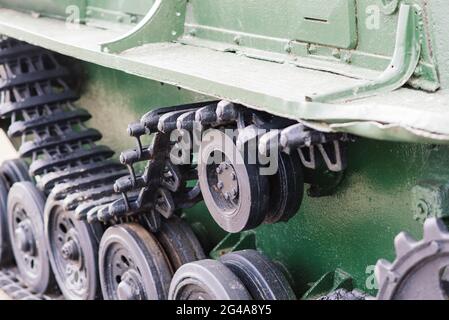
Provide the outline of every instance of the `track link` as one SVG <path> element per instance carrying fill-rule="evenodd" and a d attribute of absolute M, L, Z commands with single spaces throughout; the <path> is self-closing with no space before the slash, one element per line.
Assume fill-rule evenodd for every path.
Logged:
<path fill-rule="evenodd" d="M 105 199 L 113 201 L 121 197 L 113 190 L 113 181 L 126 174 L 125 167 L 113 159 L 114 152 L 108 147 L 95 144 L 103 137 L 97 130 L 86 127 L 85 122 L 92 117 L 86 110 L 79 109 L 72 103 L 79 98 L 77 93 L 69 87 L 71 71 L 60 64 L 58 55 L 13 39 L 3 38 L 0 41 L 0 117 L 11 121 L 8 130 L 9 137 L 20 139 L 19 155 L 29 161 L 29 173 L 35 179 L 37 187 L 49 198 L 53 197 L 52 192 L 60 199 L 64 209 L 75 219 L 81 216 L 74 212 L 81 203 L 88 203 L 92 206 L 104 205 Z M 15 281 L 14 271 L 6 270 L 1 278 L 5 285 L 4 289 L 13 299 L 47 299 L 47 296 L 32 295 L 21 282 Z M 104 226 L 96 224 L 88 226 L 90 235 L 84 241 L 99 243 Z M 59 277 L 60 288 L 65 282 L 64 275 Z M 70 243 L 70 237 L 63 240 Z M 94 257 L 98 252 L 91 252 Z"/>
<path fill-rule="evenodd" d="M 20 278 L 17 273 L 17 270 L 13 269 L 5 269 L 0 271 L 0 290 L 7 295 L 10 299 L 15 300 L 63 300 L 64 298 L 60 294 L 48 295 L 43 295 L 34 293 L 30 290 L 27 287 Z"/>
<path fill-rule="evenodd" d="M 124 173 L 120 168 L 120 164 L 110 160 L 114 153 L 110 148 L 94 144 L 102 138 L 101 133 L 94 129 L 87 128 L 84 123 L 92 117 L 86 110 L 77 108 L 71 103 L 79 97 L 70 87 L 67 81 L 70 75 L 70 71 L 59 63 L 58 56 L 46 50 L 34 47 L 14 39 L 4 38 L 0 44 L 0 58 L 1 66 L 0 89 L 2 93 L 2 98 L 0 106 L 0 116 L 4 118 L 11 118 L 11 123 L 8 130 L 9 137 L 21 137 L 19 152 L 22 157 L 31 159 L 30 168 L 30 174 L 35 177 L 39 188 L 48 195 L 57 183 L 71 184 L 71 188 L 66 188 L 65 194 L 75 200 L 71 202 L 71 207 L 76 207 L 77 192 L 83 195 L 111 182 L 103 177 L 114 173 L 116 178 Z M 105 191 L 103 195 L 113 196 L 112 187 L 109 193 Z M 93 183 L 86 183 L 87 179 Z"/>

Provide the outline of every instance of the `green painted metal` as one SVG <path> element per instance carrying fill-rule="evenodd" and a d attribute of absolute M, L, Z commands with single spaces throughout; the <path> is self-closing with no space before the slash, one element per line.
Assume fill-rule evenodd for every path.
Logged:
<path fill-rule="evenodd" d="M 94 25 L 99 27 L 112 28 L 114 27 L 113 23 L 120 26 L 127 25 L 135 25 L 141 21 L 144 16 L 144 13 L 148 11 L 153 5 L 155 1 L 151 0 L 106 1 L 103 0 L 86 0 L 86 10 L 85 14 L 86 18 L 86 24 L 90 25 Z"/>
<path fill-rule="evenodd" d="M 221 28 L 214 27 L 211 20 L 200 14 L 212 2 L 202 1 L 187 3 L 183 0 L 157 0 L 140 23 L 131 29 L 115 28 L 99 28 L 94 25 L 74 25 L 47 18 L 37 18 L 7 9 L 0 9 L 0 32 L 76 58 L 170 84 L 203 94 L 240 103 L 244 105 L 301 121 L 316 122 L 330 131 L 341 131 L 383 140 L 437 143 L 448 143 L 448 92 L 445 85 L 430 98 L 420 91 L 403 88 L 393 91 L 407 80 L 409 85 L 432 92 L 441 87 L 437 77 L 445 76 L 437 72 L 436 62 L 444 50 L 434 51 L 432 27 L 444 23 L 431 15 L 442 2 L 435 0 L 432 5 L 420 0 L 403 1 L 400 9 L 392 10 L 386 2 L 379 8 L 379 0 L 356 0 L 357 26 L 357 45 L 351 50 L 319 44 L 320 38 L 315 43 L 293 39 L 275 18 L 265 21 L 255 18 L 247 11 L 244 2 L 231 0 L 222 3 L 213 18 L 222 22 Z M 347 92 L 355 88 L 374 88 L 377 93 L 376 97 L 347 103 L 323 103 L 307 101 L 308 97 L 333 92 Z M 270 1 L 270 7 L 281 7 L 293 17 L 304 19 L 304 12 L 294 10 L 293 2 L 285 0 L 282 7 Z M 247 32 L 229 30 L 229 17 L 237 15 L 248 20 L 241 27 Z M 405 19 L 406 24 L 399 23 L 399 17 L 412 9 L 421 18 Z M 201 18 L 196 22 L 205 33 L 193 31 L 190 25 L 195 19 L 195 11 Z M 395 66 L 393 72 L 380 73 L 389 66 Z M 407 95 L 407 100 L 395 100 L 400 95 Z M 415 23 L 420 31 L 410 32 Z M 9 1 L 0 1 L 0 5 L 9 6 Z M 260 34 L 251 33 L 256 26 Z M 418 56 L 419 64 L 413 68 Z M 270 27 L 262 27 L 263 22 Z"/>
<path fill-rule="evenodd" d="M 446 165 L 449 154 L 449 147 L 443 146 L 386 142 L 364 139 L 360 139 L 349 145 L 349 168 L 340 184 L 332 195 L 319 198 L 306 197 L 299 213 L 290 222 L 262 226 L 249 234 L 250 238 L 236 234 L 225 239 L 226 234 L 214 223 L 203 203 L 186 211 L 186 215 L 205 246 L 216 257 L 222 249 L 226 252 L 234 247 L 242 248 L 255 246 L 276 261 L 284 270 L 293 283 L 297 296 L 302 296 L 310 289 L 311 285 L 328 273 L 334 274 L 338 268 L 351 276 L 353 287 L 371 294 L 376 292 L 373 273 L 373 267 L 378 258 L 394 259 L 393 239 L 400 231 L 407 230 L 419 239 L 422 235 L 422 223 L 415 219 L 415 188 L 428 177 L 449 177 Z M 94 114 L 90 124 L 105 133 L 105 143 L 114 147 L 117 151 L 129 148 L 135 142 L 124 133 L 128 123 L 139 118 L 145 112 L 157 106 L 167 106 L 179 103 L 205 100 L 209 98 L 175 87 L 158 83 L 92 64 L 83 64 L 85 74 L 83 97 L 79 104 Z"/>
<path fill-rule="evenodd" d="M 119 38 L 110 42 L 102 43 L 102 51 L 114 53 L 115 52 L 119 52 L 142 45 L 146 43 L 165 42 L 176 40 L 183 31 L 183 23 L 185 15 L 186 0 L 155 0 L 154 4 L 143 20 L 133 29 Z"/>
<path fill-rule="evenodd" d="M 285 0 L 275 3 L 271 0 L 249 1 L 232 1 L 192 0 L 188 5 L 190 14 L 186 22 L 190 30 L 195 30 L 198 34 L 210 32 L 232 33 L 233 35 L 242 36 L 251 34 L 255 36 L 276 39 L 287 39 L 349 49 L 353 49 L 357 43 L 356 6 L 355 0 L 326 0 L 320 1 L 298 0 Z M 220 15 L 211 15 L 210 12 L 218 12 Z"/>
<path fill-rule="evenodd" d="M 344 289 L 351 292 L 354 288 L 352 278 L 349 274 L 340 269 L 336 269 L 335 271 L 329 272 L 322 276 L 319 280 L 314 283 L 308 291 L 304 294 L 303 299 L 316 299 L 321 297 L 331 292 L 335 291 L 339 289 Z"/>
<path fill-rule="evenodd" d="M 0 0 L 0 6 L 14 9 L 0 9 L 0 32 L 79 59 L 86 73 L 80 105 L 94 114 L 90 125 L 104 132 L 104 142 L 118 151 L 129 148 L 135 142 L 125 134 L 126 125 L 153 108 L 216 98 L 226 99 L 302 121 L 323 131 L 350 132 L 370 139 L 361 138 L 349 146 L 349 169 L 333 194 L 321 198 L 306 197 L 299 213 L 288 223 L 262 226 L 252 232 L 228 236 L 214 223 L 202 203 L 184 213 L 213 257 L 237 248 L 256 247 L 277 262 L 291 279 L 297 295 L 315 296 L 333 288 L 351 286 L 374 295 L 376 291 L 373 273 L 377 258 L 394 259 L 393 238 L 404 229 L 420 239 L 422 230 L 422 200 L 432 209 L 426 214 L 441 216 L 448 205 L 447 170 L 449 131 L 449 49 L 446 31 L 449 13 L 446 0 L 408 0 L 404 1 L 366 0 L 347 1 L 348 7 L 338 7 L 346 18 L 329 23 L 340 35 L 331 37 L 325 25 L 313 38 L 306 24 L 296 26 L 293 21 L 303 21 L 307 14 L 294 6 L 305 1 L 263 1 L 264 7 L 258 7 L 255 1 L 159 0 L 130 11 L 124 2 L 112 1 L 106 6 L 91 0 L 89 6 L 105 12 L 138 14 L 142 17 L 140 23 L 125 30 L 114 26 L 104 29 L 88 23 L 68 33 L 65 21 L 35 17 L 14 10 L 36 10 L 47 16 L 64 16 L 64 3 L 53 1 L 40 9 L 34 1 L 23 2 L 23 6 L 9 0 Z M 375 95 L 345 102 L 331 103 L 308 101 L 307 97 L 337 90 L 339 98 L 354 91 L 366 90 Z M 311 23 L 323 23 L 318 20 L 333 21 L 333 15 L 312 15 Z M 352 24 L 351 4 L 355 5 L 357 25 Z M 94 19 L 112 22 L 111 15 Z M 370 28 L 377 18 L 379 28 Z M 312 4 L 309 12 L 316 13 Z M 412 88 L 402 87 L 407 82 Z M 295 25 L 287 29 L 284 24 Z"/>
<path fill-rule="evenodd" d="M 415 71 L 419 62 L 421 50 L 420 35 L 422 31 L 422 19 L 420 9 L 416 10 L 412 6 L 402 5 L 400 11 L 399 15 L 395 49 L 390 65 L 385 70 L 376 80 L 354 86 L 340 91 L 328 92 L 309 97 L 310 101 L 327 102 L 346 101 L 374 95 L 379 93 L 393 91 L 403 86 L 411 77 Z"/>
<path fill-rule="evenodd" d="M 44 0 L 40 1 L 32 0 L 6 0 L 1 2 L 1 5 L 7 7 L 32 13 L 36 15 L 40 15 L 52 17 L 60 19 L 65 19 L 73 14 L 72 8 L 77 8 L 77 13 L 79 13 L 79 20 L 84 22 L 86 7 L 86 0 L 60 0 L 56 1 L 52 0 Z"/>

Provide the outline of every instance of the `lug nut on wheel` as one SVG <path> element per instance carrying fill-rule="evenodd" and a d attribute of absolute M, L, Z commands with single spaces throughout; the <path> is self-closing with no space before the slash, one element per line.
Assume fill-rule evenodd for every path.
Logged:
<path fill-rule="evenodd" d="M 117 295 L 120 300 L 138 300 L 142 299 L 142 291 L 137 281 L 133 278 L 137 276 L 132 274 L 136 272 L 128 270 L 122 276 L 121 282 L 117 285 Z"/>
<path fill-rule="evenodd" d="M 25 222 L 21 222 L 18 226 L 15 231 L 16 240 L 18 245 L 18 246 L 22 252 L 31 253 L 33 250 L 33 245 L 34 241 L 33 236 L 31 231 Z"/>

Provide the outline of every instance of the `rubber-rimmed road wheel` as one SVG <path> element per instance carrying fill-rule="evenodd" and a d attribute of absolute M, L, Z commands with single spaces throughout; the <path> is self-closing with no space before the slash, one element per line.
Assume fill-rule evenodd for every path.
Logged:
<path fill-rule="evenodd" d="M 5 179 L 9 188 L 16 182 L 27 181 L 32 181 L 32 180 L 28 172 L 28 168 L 24 160 L 20 159 L 13 159 L 4 161 L 0 167 L 0 173 Z"/>
<path fill-rule="evenodd" d="M 7 207 L 7 201 L 9 189 L 11 188 L 14 183 L 22 181 L 31 181 L 26 164 L 23 160 L 19 159 L 5 160 L 0 167 L 0 267 L 5 267 L 13 264 L 14 259 L 10 242 L 9 230 L 8 230 Z"/>
<path fill-rule="evenodd" d="M 155 235 L 157 239 L 162 246 L 169 260 L 174 272 L 184 264 L 195 261 L 205 259 L 206 256 L 199 242 L 188 223 L 176 216 L 171 217 L 173 218 L 163 220 L 159 231 Z"/>
<path fill-rule="evenodd" d="M 6 182 L 2 176 L 0 176 L 0 267 L 8 266 L 12 264 L 13 260 L 13 256 L 9 237 L 7 213 L 7 209 L 8 187 Z"/>
<path fill-rule="evenodd" d="M 52 288 L 54 283 L 47 252 L 45 240 L 43 218 L 45 199 L 43 194 L 30 182 L 17 182 L 11 187 L 8 197 L 8 219 L 9 231 L 12 248 L 19 272 L 24 282 L 34 291 L 38 293 L 43 293 Z"/>
<path fill-rule="evenodd" d="M 295 300 L 296 297 L 289 283 L 286 278 L 274 263 L 256 250 L 244 250 L 225 254 L 219 260 L 230 269 L 243 283 L 250 293 L 253 299 L 258 300 Z"/>
<path fill-rule="evenodd" d="M 269 177 L 270 193 L 270 202 L 268 212 L 264 222 L 271 224 L 283 221 L 285 222 L 292 218 L 299 210 L 302 202 L 304 191 L 304 179 L 299 154 L 295 152 L 289 155 L 280 151 L 278 158 L 278 169 L 275 175 Z"/>
<path fill-rule="evenodd" d="M 104 299 L 109 300 L 167 300 L 169 286 L 172 276 L 172 271 L 168 260 L 161 246 L 153 235 L 137 224 L 130 223 L 114 226 L 107 229 L 102 238 L 100 245 L 99 256 L 99 262 L 101 285 Z"/>
<path fill-rule="evenodd" d="M 55 277 L 61 291 L 66 299 L 73 300 L 96 300 L 100 295 L 100 289 L 98 273 L 98 243 L 94 227 L 85 221 L 81 221 L 76 219 L 73 212 L 65 210 L 62 203 L 55 200 L 51 194 L 46 202 L 44 218 L 45 230 L 45 236 L 50 262 L 55 274 Z"/>
<path fill-rule="evenodd" d="M 236 233 L 257 227 L 264 221 L 268 205 L 269 196 L 268 177 L 260 174 L 260 166 L 256 164 L 249 164 L 244 154 L 239 151 L 232 138 L 219 130 L 210 129 L 203 137 L 199 152 L 198 174 L 201 190 L 206 206 L 214 219 L 223 230 L 232 233 Z"/>
<path fill-rule="evenodd" d="M 175 274 L 170 286 L 169 300 L 251 300 L 251 296 L 243 284 L 237 276 L 232 273 L 232 271 L 219 261 L 213 260 L 202 260 L 183 265 Z"/>

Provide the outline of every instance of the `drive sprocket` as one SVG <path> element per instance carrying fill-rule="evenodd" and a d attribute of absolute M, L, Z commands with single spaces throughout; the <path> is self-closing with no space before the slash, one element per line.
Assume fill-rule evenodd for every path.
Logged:
<path fill-rule="evenodd" d="M 377 300 L 447 300 L 449 297 L 449 231 L 441 219 L 431 218 L 426 220 L 424 227 L 424 235 L 422 240 L 417 241 L 405 232 L 400 233 L 395 239 L 395 244 L 396 258 L 393 263 L 382 259 L 377 262 L 375 270 L 376 279 L 379 286 Z"/>

